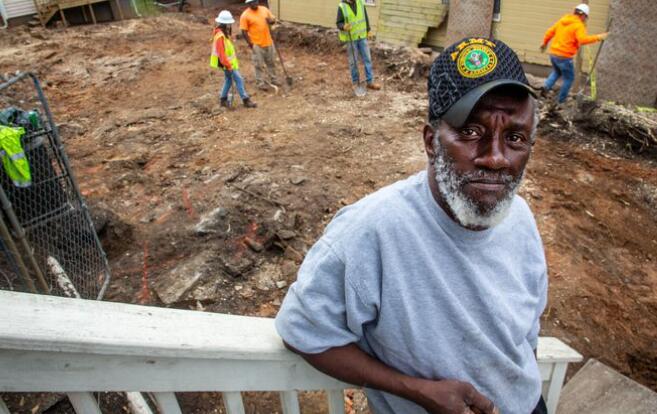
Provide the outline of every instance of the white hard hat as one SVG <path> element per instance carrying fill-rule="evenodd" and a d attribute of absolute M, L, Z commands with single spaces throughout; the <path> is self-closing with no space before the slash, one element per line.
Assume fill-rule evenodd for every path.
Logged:
<path fill-rule="evenodd" d="M 215 22 L 219 24 L 233 24 L 235 21 L 231 13 L 227 10 L 222 10 L 215 19 Z"/>
<path fill-rule="evenodd" d="M 257 0 L 245 0 L 245 4 L 253 3 L 254 2 L 259 1 Z"/>
<path fill-rule="evenodd" d="M 577 10 L 588 16 L 590 11 L 589 5 L 583 3 L 576 6 L 575 10 Z"/>

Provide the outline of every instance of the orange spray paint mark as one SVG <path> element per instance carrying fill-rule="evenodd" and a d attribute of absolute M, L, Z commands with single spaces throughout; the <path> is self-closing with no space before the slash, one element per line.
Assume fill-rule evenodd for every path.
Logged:
<path fill-rule="evenodd" d="M 183 205 L 185 208 L 189 217 L 193 219 L 196 215 L 196 214 L 193 208 L 189 194 L 186 189 L 182 188 L 182 197 Z"/>
<path fill-rule="evenodd" d="M 148 241 L 145 241 L 144 244 L 143 260 L 142 283 L 140 292 L 138 298 L 140 304 L 146 304 L 150 302 L 150 292 L 148 284 Z"/>

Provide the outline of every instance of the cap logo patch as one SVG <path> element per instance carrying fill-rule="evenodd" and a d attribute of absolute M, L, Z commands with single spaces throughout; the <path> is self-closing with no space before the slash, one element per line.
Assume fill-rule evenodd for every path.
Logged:
<path fill-rule="evenodd" d="M 453 55 L 453 59 L 457 61 L 457 69 L 460 75 L 467 78 L 478 78 L 486 75 L 494 70 L 497 64 L 498 60 L 497 56 L 491 47 L 496 47 L 491 41 L 481 41 L 484 39 L 470 39 L 466 42 L 461 43 L 457 48 L 460 49 Z"/>

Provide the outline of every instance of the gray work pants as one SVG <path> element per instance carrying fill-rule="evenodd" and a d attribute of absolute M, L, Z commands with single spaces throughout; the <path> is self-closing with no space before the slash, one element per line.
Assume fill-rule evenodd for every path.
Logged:
<path fill-rule="evenodd" d="M 273 45 L 268 47 L 261 47 L 253 44 L 253 49 L 252 58 L 255 69 L 256 86 L 265 86 L 264 72 L 266 71 L 270 82 L 277 84 L 278 82 L 275 66 L 275 50 Z"/>

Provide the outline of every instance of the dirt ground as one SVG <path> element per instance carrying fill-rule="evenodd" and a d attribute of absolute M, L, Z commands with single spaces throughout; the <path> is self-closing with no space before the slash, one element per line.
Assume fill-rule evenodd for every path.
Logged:
<path fill-rule="evenodd" d="M 314 44 L 300 46 L 280 33 L 281 48 L 295 81 L 293 87 L 270 92 L 256 91 L 248 48 L 238 40 L 238 56 L 257 109 L 222 110 L 216 95 L 224 77 L 208 68 L 211 26 L 206 22 L 215 10 L 196 10 L 193 14 L 169 14 L 151 18 L 64 29 L 18 28 L 0 33 L 0 74 L 29 69 L 40 75 L 84 195 L 94 211 L 112 211 L 112 218 L 101 237 L 109 255 L 113 278 L 105 300 L 247 315 L 274 316 L 304 255 L 338 209 L 379 188 L 423 169 L 426 162 L 420 135 L 427 106 L 426 80 L 396 80 L 379 59 L 374 66 L 385 88 L 359 99 L 352 96 L 344 52 Z M 635 156 L 605 136 L 579 130 L 545 116 L 521 192 L 533 209 L 545 244 L 550 271 L 549 304 L 543 318 L 542 335 L 558 336 L 587 357 L 594 357 L 657 391 L 657 165 L 654 156 Z M 188 413 L 222 412 L 215 393 L 181 395 Z M 249 397 L 248 412 L 272 412 L 279 409 L 274 395 Z M 312 392 L 304 397 L 304 412 L 322 412 L 321 395 Z M 190 268 L 201 269 L 199 280 L 187 280 Z"/>

